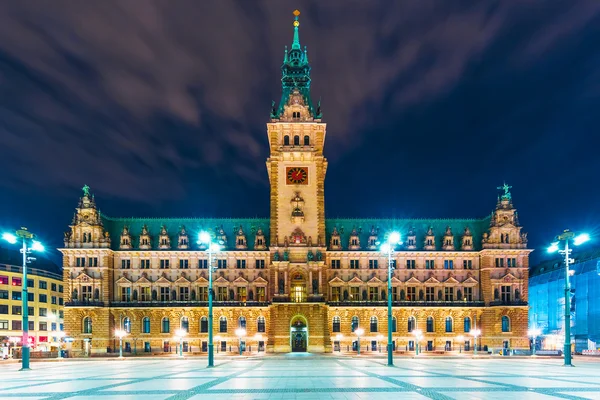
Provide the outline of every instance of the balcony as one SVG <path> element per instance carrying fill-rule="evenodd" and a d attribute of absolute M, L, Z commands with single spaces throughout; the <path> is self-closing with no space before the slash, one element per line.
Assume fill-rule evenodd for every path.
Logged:
<path fill-rule="evenodd" d="M 482 307 L 486 305 L 483 301 L 473 301 L 469 302 L 461 301 L 392 301 L 392 307 Z M 387 301 L 348 301 L 328 302 L 327 304 L 331 306 L 352 306 L 356 307 L 373 306 L 377 306 L 382 307 L 387 306 Z"/>
<path fill-rule="evenodd" d="M 152 307 L 208 307 L 208 301 L 148 301 L 144 302 L 142 301 L 112 301 L 110 304 L 111 307 L 145 308 Z M 213 301 L 213 307 L 261 307 L 268 306 L 271 302 L 263 301 L 248 301 L 244 302 L 236 301 Z"/>

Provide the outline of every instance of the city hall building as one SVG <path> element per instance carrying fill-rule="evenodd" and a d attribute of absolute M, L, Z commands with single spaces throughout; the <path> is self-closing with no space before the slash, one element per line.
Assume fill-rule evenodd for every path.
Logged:
<path fill-rule="evenodd" d="M 326 128 L 319 105 L 312 102 L 310 91 L 310 70 L 306 50 L 301 48 L 296 14 L 292 47 L 285 50 L 282 71 L 282 94 L 279 104 L 274 103 L 266 127 L 270 153 L 266 163 L 270 185 L 270 217 L 241 219 L 195 218 L 117 218 L 101 214 L 87 185 L 64 240 L 63 257 L 65 296 L 65 326 L 73 351 L 87 354 L 108 352 L 118 346 L 115 329 L 125 329 L 125 351 L 161 352 L 176 348 L 175 330 L 185 329 L 184 351 L 203 352 L 207 350 L 208 330 L 208 256 L 205 245 L 197 243 L 199 231 L 209 231 L 222 248 L 213 255 L 215 349 L 219 351 L 237 351 L 239 342 L 249 352 L 324 352 L 356 350 L 358 343 L 357 328 L 364 330 L 359 342 L 363 351 L 377 351 L 387 345 L 387 315 L 388 255 L 379 249 L 391 231 L 401 232 L 403 242 L 395 247 L 392 257 L 393 344 L 396 351 L 412 351 L 417 340 L 424 351 L 459 349 L 473 350 L 473 329 L 482 330 L 477 345 L 492 347 L 528 348 L 528 261 L 527 236 L 521 229 L 508 186 L 504 186 L 493 213 L 484 219 L 328 219 L 325 208 L 325 179 L 329 163 L 324 155 Z M 239 327 L 246 329 L 240 338 L 235 334 Z"/>

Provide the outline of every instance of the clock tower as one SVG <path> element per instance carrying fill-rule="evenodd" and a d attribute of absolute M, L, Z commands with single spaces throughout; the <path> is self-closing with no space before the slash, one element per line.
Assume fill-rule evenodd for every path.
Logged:
<path fill-rule="evenodd" d="M 299 10 L 294 13 L 294 34 L 290 52 L 286 45 L 282 67 L 282 95 L 278 106 L 273 101 L 270 119 L 267 128 L 270 150 L 270 155 L 266 162 L 270 183 L 270 243 L 273 248 L 281 247 L 293 250 L 292 254 L 298 257 L 306 257 L 306 248 L 325 247 L 324 182 L 328 161 L 322 156 L 327 125 L 321 121 L 320 101 L 315 108 L 310 95 L 310 68 L 306 46 L 301 48 L 299 38 Z"/>

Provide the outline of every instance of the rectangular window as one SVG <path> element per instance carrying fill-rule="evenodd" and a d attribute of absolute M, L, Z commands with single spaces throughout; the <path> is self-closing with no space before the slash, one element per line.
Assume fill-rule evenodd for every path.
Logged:
<path fill-rule="evenodd" d="M 378 292 L 378 288 L 376 287 L 369 287 L 369 300 L 371 301 L 375 301 L 379 300 Z"/>
<path fill-rule="evenodd" d="M 20 278 L 12 277 L 12 286 L 22 286 L 22 279 Z"/>
<path fill-rule="evenodd" d="M 86 263 L 86 261 L 85 257 L 76 257 L 76 266 L 79 267 L 85 267 Z"/>
<path fill-rule="evenodd" d="M 393 259 L 393 261 L 392 259 L 390 265 L 392 269 L 393 270 L 397 269 L 397 260 Z"/>
<path fill-rule="evenodd" d="M 170 295 L 170 289 L 167 287 L 161 287 L 160 290 L 160 301 L 169 301 Z"/>
<path fill-rule="evenodd" d="M 496 267 L 500 267 L 500 268 L 504 267 L 504 258 L 495 258 L 495 263 Z"/>
<path fill-rule="evenodd" d="M 8 299 L 9 295 L 9 291 L 7 290 L 0 290 L 0 299 Z"/>
<path fill-rule="evenodd" d="M 59 310 L 59 318 L 62 319 L 64 318 L 64 312 L 63 310 Z M 61 330 L 63 330 L 62 328 L 61 326 Z M 62 324 L 61 325 L 62 327 Z"/>
<path fill-rule="evenodd" d="M 150 259 L 141 259 L 140 262 L 140 269 L 150 269 Z"/>
<path fill-rule="evenodd" d="M 217 290 L 217 301 L 227 301 L 227 288 L 225 287 L 218 287 Z"/>
<path fill-rule="evenodd" d="M 417 268 L 415 266 L 415 261 L 414 259 L 412 260 L 406 260 L 406 268 L 409 269 L 413 269 Z"/>
<path fill-rule="evenodd" d="M 131 288 L 129 287 L 122 287 L 121 290 L 121 301 L 126 302 L 130 302 L 131 300 Z"/>
<path fill-rule="evenodd" d="M 182 301 L 189 301 L 189 288 L 187 287 L 179 287 L 179 300 Z"/>
<path fill-rule="evenodd" d="M 331 262 L 331 268 L 334 269 L 340 269 L 340 260 L 338 259 L 332 259 Z"/>
<path fill-rule="evenodd" d="M 83 285 L 81 288 L 81 299 L 84 301 L 91 301 L 92 299 L 92 286 L 90 285 Z"/>
<path fill-rule="evenodd" d="M 350 262 L 350 269 L 359 269 L 359 260 L 357 259 L 351 259 Z"/>
<path fill-rule="evenodd" d="M 51 329 L 52 331 L 56 331 L 57 327 L 57 325 L 54 321 L 52 324 L 51 322 Z"/>
<path fill-rule="evenodd" d="M 464 300 L 467 301 L 473 301 L 473 289 L 470 287 L 465 287 L 464 290 Z"/>
<path fill-rule="evenodd" d="M 242 302 L 246 302 L 247 300 L 247 288 L 245 287 L 238 287 L 237 290 L 237 301 Z"/>
<path fill-rule="evenodd" d="M 8 321 L 9 320 L 0 320 L 0 330 L 8 330 L 8 325 L 9 327 Z"/>
<path fill-rule="evenodd" d="M 466 269 L 471 270 L 472 268 L 472 260 L 463 260 L 463 268 Z"/>
<path fill-rule="evenodd" d="M 188 269 L 189 267 L 189 260 L 187 259 L 180 259 L 179 262 L 179 268 L 182 269 Z"/>
<path fill-rule="evenodd" d="M 127 259 L 123 259 L 121 265 L 121 269 L 130 269 L 131 265 L 131 260 Z"/>
<path fill-rule="evenodd" d="M 517 267 L 516 258 L 507 258 L 507 267 Z"/>
<path fill-rule="evenodd" d="M 394 287 L 396 286 L 392 287 L 392 300 L 395 301 L 399 301 L 398 294 L 398 287 Z"/>
<path fill-rule="evenodd" d="M 40 280 L 39 282 L 38 280 L 39 289 L 47 289 L 47 282 L 45 281 Z"/>
<path fill-rule="evenodd" d="M 59 283 L 58 287 L 58 291 L 59 293 L 63 293 L 63 285 L 60 285 Z"/>
<path fill-rule="evenodd" d="M 35 283 L 33 279 L 29 278 L 27 283 L 27 287 L 29 288 L 33 288 L 35 287 Z"/>
<path fill-rule="evenodd" d="M 444 260 L 444 269 L 453 269 L 453 260 Z"/>
<path fill-rule="evenodd" d="M 13 330 L 17 331 L 22 330 L 22 322 L 17 320 L 13 320 L 12 323 L 12 330 Z"/>
<path fill-rule="evenodd" d="M 169 269 L 170 267 L 170 260 L 168 259 L 161 259 L 160 262 L 160 269 Z"/>
<path fill-rule="evenodd" d="M 51 283 L 51 290 L 56 292 L 57 290 L 57 284 L 55 283 Z"/>
<path fill-rule="evenodd" d="M 353 287 L 350 287 L 350 300 L 353 301 L 360 301 L 360 288 L 358 287 Z"/>
<path fill-rule="evenodd" d="M 64 301 L 62 297 L 59 297 L 58 302 L 59 300 L 59 304 L 60 306 L 64 305 Z"/>
<path fill-rule="evenodd" d="M 35 310 L 34 307 L 28 307 L 28 314 L 29 316 L 33 316 L 35 315 L 35 311 L 34 313 Z"/>
<path fill-rule="evenodd" d="M 266 292 L 265 287 L 257 287 L 256 290 L 257 301 L 262 302 L 264 302 L 266 299 Z"/>
<path fill-rule="evenodd" d="M 376 259 L 370 259 L 369 262 L 369 269 L 378 269 L 378 260 Z"/>
<path fill-rule="evenodd" d="M 8 285 L 9 280 L 8 276 L 0 276 L 0 284 Z"/>
<path fill-rule="evenodd" d="M 225 259 L 221 259 L 217 260 L 217 268 L 220 269 L 226 269 L 227 267 L 227 260 Z"/>
<path fill-rule="evenodd" d="M 140 301 L 150 301 L 151 299 L 151 292 L 150 287 L 146 286 L 140 288 Z"/>
<path fill-rule="evenodd" d="M 21 291 L 12 291 L 12 300 L 21 300 L 22 298 L 22 296 Z"/>
<path fill-rule="evenodd" d="M 47 303 L 47 295 L 45 294 L 39 294 L 39 302 L 42 303 Z"/>
<path fill-rule="evenodd" d="M 433 287 L 426 287 L 426 295 L 425 300 L 430 302 L 435 300 L 435 288 Z"/>
<path fill-rule="evenodd" d="M 88 265 L 91 267 L 97 267 L 98 265 L 98 258 L 96 257 L 90 257 L 88 260 Z"/>
<path fill-rule="evenodd" d="M 198 287 L 198 297 L 199 301 L 208 301 L 208 287 Z"/>
<path fill-rule="evenodd" d="M 415 301 L 417 300 L 416 291 L 416 287 L 412 286 L 414 287 L 408 287 L 407 290 L 407 300 L 411 301 Z"/>
<path fill-rule="evenodd" d="M 31 292 L 27 293 L 28 301 L 32 301 L 31 302 L 35 301 L 34 293 L 29 293 Z"/>
<path fill-rule="evenodd" d="M 502 302 L 507 303 L 509 303 L 511 300 L 511 286 L 502 286 L 501 289 L 501 298 Z"/>
<path fill-rule="evenodd" d="M 47 308 L 39 308 L 39 315 L 42 317 L 46 317 L 47 315 Z"/>
<path fill-rule="evenodd" d="M 434 260 L 426 260 L 425 263 L 425 268 L 428 269 L 435 269 L 435 265 Z"/>
<path fill-rule="evenodd" d="M 47 328 L 47 322 L 39 322 L 39 330 L 41 331 L 45 331 L 49 330 Z"/>
<path fill-rule="evenodd" d="M 52 304 L 56 305 L 57 303 L 57 296 L 51 296 L 51 304 Z"/>
<path fill-rule="evenodd" d="M 257 259 L 255 262 L 255 268 L 258 269 L 264 269 L 265 267 L 265 260 L 263 259 Z"/>
<path fill-rule="evenodd" d="M 21 315 L 22 313 L 22 307 L 20 306 L 12 306 L 12 315 Z"/>
<path fill-rule="evenodd" d="M 208 269 L 208 260 L 206 259 L 200 259 L 199 262 L 198 268 L 201 269 Z"/>
<path fill-rule="evenodd" d="M 452 287 L 446 287 L 444 288 L 445 296 L 445 301 L 450 301 L 448 302 L 454 301 L 454 288 Z"/>
<path fill-rule="evenodd" d="M 6 305 L 0 304 L 0 314 L 8 314 L 8 309 L 9 311 L 8 305 Z"/>
<path fill-rule="evenodd" d="M 246 269 L 246 260 L 238 259 L 236 261 L 236 268 L 239 269 Z"/>
<path fill-rule="evenodd" d="M 331 300 L 335 302 L 337 302 L 341 301 L 341 288 L 339 287 L 331 287 Z"/>

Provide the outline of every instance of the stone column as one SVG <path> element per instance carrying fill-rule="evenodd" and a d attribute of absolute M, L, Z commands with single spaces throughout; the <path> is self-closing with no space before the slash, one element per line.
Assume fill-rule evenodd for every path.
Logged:
<path fill-rule="evenodd" d="M 309 269 L 309 275 L 308 290 L 308 295 L 313 295 L 312 284 L 313 286 L 313 278 L 312 269 Z"/>
<path fill-rule="evenodd" d="M 288 287 L 288 273 L 287 268 L 284 272 L 284 292 L 287 294 L 291 293 Z"/>
<path fill-rule="evenodd" d="M 319 272 L 319 294 L 323 294 L 322 291 L 323 293 L 322 282 L 322 270 L 320 267 Z"/>

